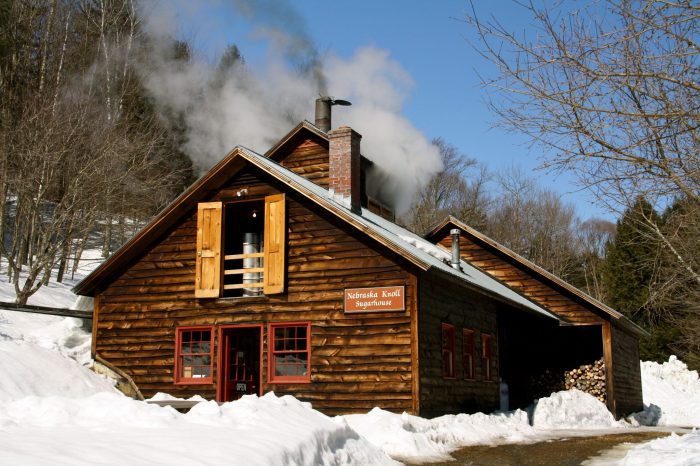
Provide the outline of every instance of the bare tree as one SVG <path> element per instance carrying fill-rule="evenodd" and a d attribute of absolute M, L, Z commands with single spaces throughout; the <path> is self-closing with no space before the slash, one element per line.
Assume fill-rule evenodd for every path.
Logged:
<path fill-rule="evenodd" d="M 565 204 L 556 193 L 539 187 L 534 179 L 527 177 L 521 169 L 514 167 L 499 174 L 496 178 L 499 193 L 494 201 L 494 206 L 489 217 L 488 234 L 506 246 L 561 278 L 567 279 L 575 272 L 578 262 L 578 250 L 575 229 L 577 220 L 573 205 Z"/>
<path fill-rule="evenodd" d="M 127 224 L 136 225 L 152 216 L 181 190 L 191 165 L 182 164 L 172 136 L 140 88 L 133 67 L 137 59 L 142 59 L 149 48 L 138 37 L 138 20 L 133 0 L 96 0 L 68 1 L 44 0 L 33 2 L 0 3 L 0 75 L 0 257 L 15 288 L 17 302 L 23 303 L 57 272 L 57 279 L 62 279 L 73 254 L 74 270 L 96 224 L 104 226 L 104 250 L 107 255 L 113 250 L 113 224 L 119 225 L 119 241 L 125 241 Z"/>
<path fill-rule="evenodd" d="M 488 177 L 487 169 L 478 166 L 476 160 L 468 158 L 455 147 L 447 143 L 441 138 L 437 138 L 432 141 L 439 150 L 444 168 L 432 178 L 426 186 L 418 192 L 413 204 L 404 221 L 410 229 L 421 234 L 425 233 L 448 215 L 453 215 L 476 228 L 480 228 L 485 222 L 488 195 L 485 188 Z"/>
<path fill-rule="evenodd" d="M 593 218 L 580 223 L 576 229 L 578 242 L 580 249 L 581 272 L 582 278 L 578 284 L 586 293 L 601 301 L 605 301 L 605 290 L 601 278 L 601 268 L 605 258 L 606 246 L 615 237 L 615 225 L 611 222 L 606 220 Z"/>
<path fill-rule="evenodd" d="M 485 79 L 485 84 L 496 91 L 492 97 L 491 106 L 505 126 L 529 135 L 533 142 L 544 147 L 549 157 L 545 166 L 577 172 L 582 183 L 596 192 L 602 201 L 620 211 L 633 203 L 637 195 L 643 195 L 655 205 L 664 206 L 680 195 L 700 205 L 700 68 L 700 6 L 692 0 L 669 1 L 653 0 L 608 0 L 575 10 L 565 10 L 565 2 L 552 10 L 532 3 L 518 4 L 531 16 L 537 35 L 516 35 L 495 19 L 483 22 L 475 12 L 468 20 L 478 32 L 482 54 L 499 68 L 499 75 L 493 79 Z M 676 260 L 700 285 L 700 272 L 686 255 L 678 254 Z"/>

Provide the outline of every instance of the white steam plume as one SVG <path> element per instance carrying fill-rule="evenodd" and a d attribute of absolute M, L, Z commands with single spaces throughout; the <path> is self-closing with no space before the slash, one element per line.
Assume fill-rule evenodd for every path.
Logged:
<path fill-rule="evenodd" d="M 290 15 L 291 7 L 268 9 L 263 17 L 249 12 L 251 19 L 262 21 L 260 30 L 273 31 L 282 47 L 274 47 L 263 69 L 254 71 L 242 66 L 234 67 L 223 74 L 207 61 L 195 59 L 186 64 L 165 59 L 170 42 L 164 35 L 177 29 L 170 18 L 164 17 L 158 7 L 147 10 L 146 30 L 155 44 L 162 43 L 161 58 L 155 57 L 142 69 L 146 88 L 161 108 L 183 114 L 186 133 L 185 150 L 199 169 L 204 172 L 238 144 L 263 153 L 304 118 L 313 121 L 314 100 L 324 93 L 325 83 L 334 97 L 352 100 L 352 107 L 334 107 L 333 123 L 350 125 L 362 135 L 362 153 L 390 176 L 382 180 L 382 190 L 369 191 L 371 194 L 391 203 L 399 214 L 407 210 L 415 194 L 442 166 L 437 148 L 401 114 L 403 103 L 413 85 L 411 77 L 400 64 L 390 58 L 387 51 L 368 46 L 360 49 L 349 59 L 328 55 L 321 66 L 316 52 L 300 20 L 289 21 L 287 29 L 282 29 L 286 23 L 277 19 L 280 14 Z M 257 12 L 262 3 L 249 0 L 237 0 L 237 6 Z"/>
<path fill-rule="evenodd" d="M 443 168 L 438 149 L 401 114 L 403 103 L 413 85 L 412 78 L 399 63 L 390 59 L 388 51 L 367 46 L 360 49 L 348 61 L 337 57 L 329 57 L 325 68 L 329 86 L 337 96 L 350 99 L 354 105 L 335 112 L 333 119 L 335 125 L 342 124 L 350 126 L 362 135 L 362 153 L 376 164 L 381 171 L 374 183 L 368 186 L 369 194 L 383 200 L 388 200 L 399 214 L 406 212 L 418 190 L 427 184 L 431 177 Z"/>

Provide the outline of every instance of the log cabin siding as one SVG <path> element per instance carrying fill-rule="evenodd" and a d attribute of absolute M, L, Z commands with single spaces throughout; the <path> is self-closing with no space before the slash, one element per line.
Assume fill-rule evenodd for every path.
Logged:
<path fill-rule="evenodd" d="M 499 365 L 497 308 L 498 303 L 461 285 L 456 284 L 437 273 L 421 274 L 419 285 L 419 304 L 418 325 L 420 330 L 418 338 L 420 378 L 420 411 L 422 416 L 434 416 L 447 413 L 484 411 L 489 412 L 498 407 L 498 369 Z M 455 378 L 445 378 L 442 374 L 442 365 L 441 326 L 442 322 L 455 326 Z M 462 328 L 475 330 L 476 380 L 465 380 L 462 352 Z M 484 333 L 492 335 L 492 381 L 484 381 L 481 360 L 481 336 Z"/>
<path fill-rule="evenodd" d="M 460 238 L 460 254 L 463 259 L 498 279 L 545 308 L 563 318 L 567 323 L 581 325 L 601 324 L 603 320 L 590 310 L 575 301 L 563 290 L 558 290 L 545 280 L 537 277 L 517 264 L 509 262 L 504 258 L 462 234 Z M 450 251 L 452 245 L 452 238 L 448 234 L 437 243 Z"/>
<path fill-rule="evenodd" d="M 216 385 L 174 385 L 175 332 L 178 326 L 245 324 L 263 324 L 262 392 L 274 391 L 278 394 L 289 393 L 313 403 L 315 408 L 330 414 L 366 411 L 377 405 L 396 411 L 414 412 L 412 366 L 411 317 L 416 311 L 416 276 L 410 265 L 365 237 L 352 233 L 307 200 L 288 195 L 287 248 L 287 290 L 283 294 L 249 298 L 195 299 L 196 212 L 190 212 L 120 276 L 98 295 L 99 319 L 96 330 L 96 353 L 130 375 L 147 398 L 162 390 L 182 398 L 199 394 L 211 399 L 216 397 Z M 272 384 L 267 381 L 268 322 L 311 322 L 311 383 Z M 405 285 L 407 310 L 402 312 L 347 314 L 343 312 L 344 289 L 348 288 Z M 277 193 L 284 187 L 246 169 L 206 200 L 213 201 L 231 199 L 241 188 L 246 188 L 248 198 Z M 214 358 L 218 357 L 219 341 L 214 342 Z M 217 379 L 216 359 L 213 378 Z"/>
<path fill-rule="evenodd" d="M 641 371 L 637 339 L 617 326 L 612 326 L 613 386 L 615 404 L 612 408 L 615 415 L 621 417 L 643 409 L 643 401 L 641 388 Z"/>
<path fill-rule="evenodd" d="M 324 188 L 327 189 L 329 185 L 329 159 L 328 148 L 309 138 L 305 140 L 300 144 L 288 155 L 279 163 L 286 168 Z"/>

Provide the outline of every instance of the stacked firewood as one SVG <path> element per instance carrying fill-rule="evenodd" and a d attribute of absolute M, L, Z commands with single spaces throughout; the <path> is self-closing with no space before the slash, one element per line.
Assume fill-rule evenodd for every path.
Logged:
<path fill-rule="evenodd" d="M 592 364 L 582 365 L 578 368 L 573 369 L 564 373 L 564 385 L 566 390 L 577 389 L 590 394 L 594 396 L 604 403 L 606 399 L 606 384 L 604 360 L 602 358 Z"/>
<path fill-rule="evenodd" d="M 563 373 L 555 370 L 547 369 L 545 371 L 530 377 L 530 388 L 533 398 L 537 398 L 549 396 L 552 393 L 564 390 Z"/>

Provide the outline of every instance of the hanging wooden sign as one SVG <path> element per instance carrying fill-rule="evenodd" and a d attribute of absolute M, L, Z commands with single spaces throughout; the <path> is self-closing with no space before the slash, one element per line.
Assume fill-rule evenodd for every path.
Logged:
<path fill-rule="evenodd" d="M 390 287 L 379 287 L 365 288 L 345 289 L 344 300 L 344 309 L 346 313 L 376 312 L 387 311 L 400 311 L 405 310 L 405 286 L 392 286 Z"/>

